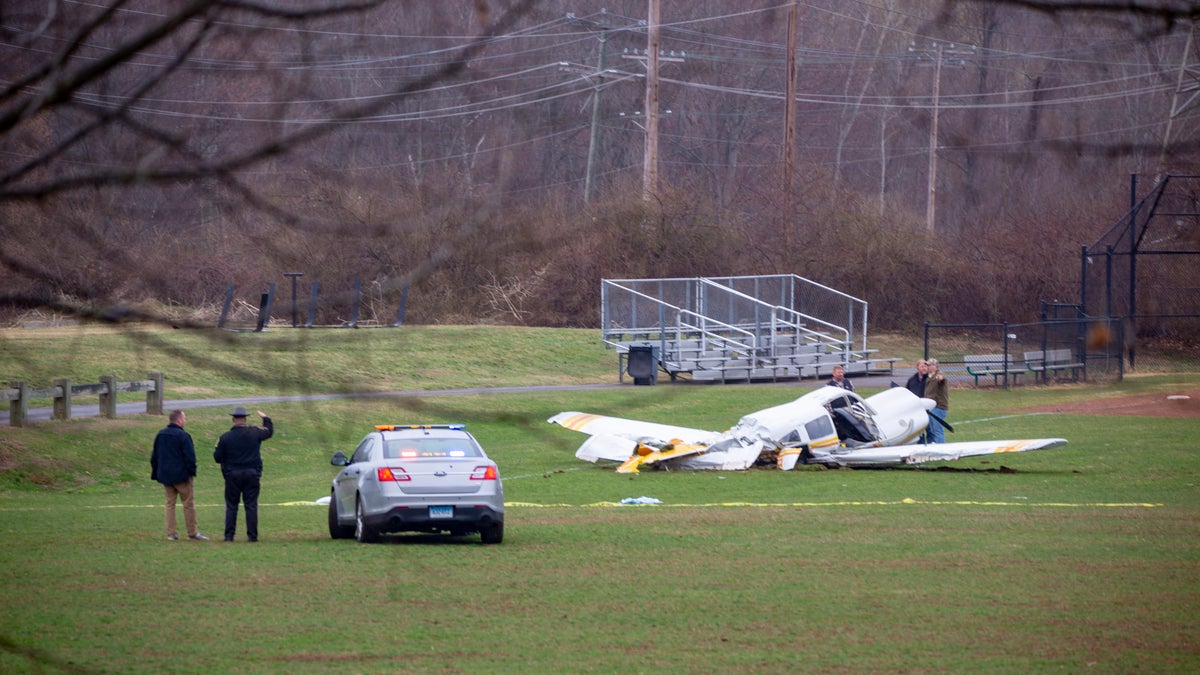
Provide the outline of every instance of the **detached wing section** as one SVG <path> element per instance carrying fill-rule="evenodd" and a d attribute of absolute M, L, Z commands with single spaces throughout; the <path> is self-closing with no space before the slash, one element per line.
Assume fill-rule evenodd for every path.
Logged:
<path fill-rule="evenodd" d="M 868 447 L 836 450 L 826 456 L 821 457 L 821 461 L 832 461 L 843 466 L 854 467 L 882 466 L 904 464 L 920 464 L 928 462 L 957 460 L 963 457 L 1047 449 L 1067 445 L 1067 440 L 1058 438 L 1052 439 L 1042 439 L 955 442 L 940 444 L 894 446 L 890 447 Z"/>
<path fill-rule="evenodd" d="M 575 453 L 578 458 L 592 462 L 603 460 L 624 462 L 636 454 L 638 445 L 642 444 L 656 448 L 682 443 L 690 445 L 704 445 L 717 434 L 711 431 L 592 414 L 573 411 L 557 413 L 546 421 L 591 436 Z"/>
<path fill-rule="evenodd" d="M 962 457 L 1006 453 L 1013 453 L 1054 448 L 1067 444 L 1067 439 L 1039 439 L 996 441 L 975 441 L 913 446 L 913 452 L 910 456 L 909 463 L 920 463 L 934 461 L 955 460 Z"/>
<path fill-rule="evenodd" d="M 549 418 L 548 422 L 589 435 L 602 435 L 615 436 L 639 442 L 647 440 L 665 443 L 675 440 L 680 440 L 686 443 L 700 443 L 716 435 L 714 432 L 670 425 L 577 412 L 561 412 Z"/>

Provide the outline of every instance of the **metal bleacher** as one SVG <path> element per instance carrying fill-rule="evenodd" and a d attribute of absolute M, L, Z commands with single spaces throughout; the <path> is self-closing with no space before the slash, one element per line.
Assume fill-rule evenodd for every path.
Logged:
<path fill-rule="evenodd" d="M 654 279 L 602 280 L 602 334 L 606 346 L 618 352 L 619 375 L 625 374 L 630 350 L 650 350 L 660 371 L 675 379 L 682 375 L 696 381 L 728 382 L 762 380 L 782 380 L 826 376 L 840 363 L 848 374 L 891 373 L 895 359 L 875 358 L 866 345 L 867 302 L 795 275 L 767 275 L 761 276 Z"/>

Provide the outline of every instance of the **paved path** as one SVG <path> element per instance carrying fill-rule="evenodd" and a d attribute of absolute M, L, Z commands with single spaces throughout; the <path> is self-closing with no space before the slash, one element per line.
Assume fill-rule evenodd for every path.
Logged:
<path fill-rule="evenodd" d="M 420 397 L 532 392 L 595 390 L 634 387 L 632 383 L 611 383 L 606 384 L 520 386 L 408 391 L 316 394 L 230 398 L 216 398 L 183 400 L 165 399 L 163 405 L 164 411 L 174 409 L 190 410 L 216 407 L 251 406 L 271 403 L 347 399 L 387 398 L 392 397 Z M 825 380 L 802 380 L 790 382 L 770 383 L 738 383 L 726 385 L 699 383 L 694 386 L 790 386 L 805 390 L 824 384 Z M 851 378 L 857 388 L 887 388 L 893 380 L 899 385 L 903 385 L 903 380 L 884 375 Z M 117 404 L 117 415 L 145 414 L 146 405 L 144 401 Z M 72 405 L 72 418 L 99 417 L 99 404 L 93 405 Z M 52 408 L 29 408 L 28 421 L 46 421 L 52 418 Z M 0 411 L 0 425 L 9 425 L 10 411 L 6 408 Z M 693 386 L 688 383 L 660 382 L 656 387 Z"/>

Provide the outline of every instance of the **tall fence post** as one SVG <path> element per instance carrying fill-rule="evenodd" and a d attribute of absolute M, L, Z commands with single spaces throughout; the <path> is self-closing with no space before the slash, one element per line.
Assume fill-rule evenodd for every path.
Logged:
<path fill-rule="evenodd" d="M 294 272 L 288 272 L 283 275 L 291 279 L 292 292 L 291 315 L 291 323 L 293 328 L 298 327 L 297 289 L 298 278 L 304 276 L 304 273 Z"/>
<path fill-rule="evenodd" d="M 17 399 L 10 402 L 10 425 L 16 427 L 22 427 L 27 426 L 28 421 L 29 389 L 28 382 L 17 380 L 9 383 L 10 388 L 18 390 L 18 395 Z"/>
<path fill-rule="evenodd" d="M 353 302 L 351 310 L 351 319 L 347 326 L 353 328 L 358 328 L 359 315 L 361 291 L 361 279 L 355 276 L 353 287 Z"/>
<path fill-rule="evenodd" d="M 398 327 L 403 324 L 409 290 L 409 286 L 406 282 L 402 288 L 402 292 L 396 320 L 393 326 Z"/>
<path fill-rule="evenodd" d="M 72 400 L 71 380 L 67 378 L 58 378 L 53 381 L 53 385 L 61 389 L 61 395 L 55 397 L 53 403 L 53 419 L 60 420 L 66 420 L 71 418 Z"/>
<path fill-rule="evenodd" d="M 1003 377 L 1003 385 L 1005 389 L 1010 388 L 1010 380 L 1009 373 L 1011 360 L 1010 355 L 1010 335 L 1008 321 L 1002 323 L 1003 341 L 1002 368 L 1004 372 Z"/>
<path fill-rule="evenodd" d="M 233 299 L 235 288 L 233 285 L 228 285 L 220 316 L 218 322 L 218 328 L 224 328 Z"/>
<path fill-rule="evenodd" d="M 116 419 L 116 403 L 117 399 L 116 384 L 116 378 L 112 375 L 103 375 L 99 378 L 101 384 L 105 386 L 105 391 L 99 394 L 99 412 L 101 417 L 112 419 Z"/>
<path fill-rule="evenodd" d="M 261 295 L 259 313 L 256 328 L 256 332 L 261 332 L 269 325 L 271 308 L 273 303 L 273 299 L 275 288 L 275 283 L 269 283 L 267 292 Z"/>
<path fill-rule="evenodd" d="M 156 415 L 162 415 L 163 411 L 164 391 L 164 374 L 161 372 L 150 372 L 147 377 L 153 381 L 153 389 L 147 393 L 147 414 Z"/>
<path fill-rule="evenodd" d="M 318 281 L 313 281 L 310 300 L 305 327 L 308 328 L 312 328 L 314 323 L 318 299 L 320 285 Z"/>

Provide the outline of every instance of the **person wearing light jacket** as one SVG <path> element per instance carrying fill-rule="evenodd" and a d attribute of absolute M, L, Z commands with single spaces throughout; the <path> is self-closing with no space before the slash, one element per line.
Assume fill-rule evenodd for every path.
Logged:
<path fill-rule="evenodd" d="M 945 376 L 940 371 L 937 359 L 928 359 L 929 376 L 925 386 L 924 398 L 934 399 L 936 405 L 932 412 L 932 414 L 943 420 L 947 419 L 949 406 L 948 401 L 949 383 Z M 936 419 L 931 418 L 927 430 L 929 443 L 945 443 L 945 427 Z"/>

